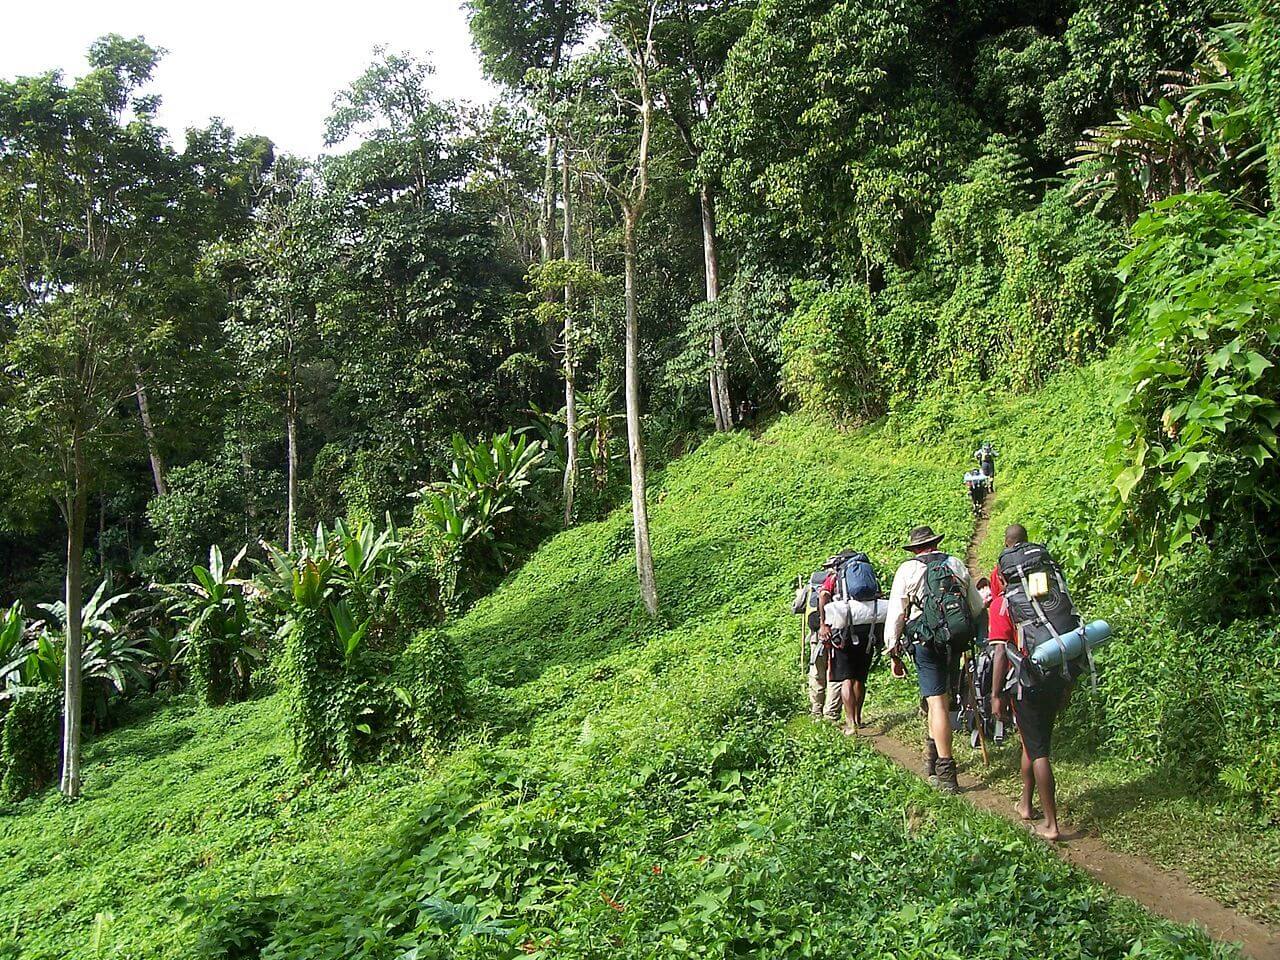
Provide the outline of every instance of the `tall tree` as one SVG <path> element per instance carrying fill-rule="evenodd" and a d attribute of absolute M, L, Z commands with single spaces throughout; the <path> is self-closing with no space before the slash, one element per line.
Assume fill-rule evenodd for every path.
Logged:
<path fill-rule="evenodd" d="M 471 30 L 484 70 L 495 80 L 527 94 L 549 85 L 561 68 L 567 50 L 580 39 L 589 20 L 589 9 L 584 0 L 469 0 L 468 5 Z M 554 102 L 549 100 L 541 112 L 544 122 L 543 184 L 539 228 L 541 261 L 546 262 L 554 256 L 553 224 L 556 198 L 557 129 L 552 117 Z"/>
<path fill-rule="evenodd" d="M 233 307 L 226 321 L 226 331 L 244 371 L 266 387 L 281 413 L 284 424 L 287 469 L 285 532 L 286 548 L 291 550 L 299 513 L 299 416 L 305 369 L 316 361 L 321 347 L 315 313 L 317 262 L 324 255 L 327 238 L 319 233 L 319 220 L 314 215 L 314 183 L 309 172 L 292 158 L 283 158 L 274 168 L 265 185 L 265 198 L 254 213 L 251 231 L 239 241 L 219 243 L 208 252 L 209 259 L 227 281 Z"/>
<path fill-rule="evenodd" d="M 136 390 L 136 355 L 149 333 L 130 308 L 130 295 L 145 278 L 152 243 L 168 226 L 172 198 L 166 192 L 174 160 L 153 120 L 158 99 L 141 95 L 160 54 L 140 40 L 111 35 L 93 43 L 89 53 L 90 72 L 68 86 L 57 72 L 0 83 L 0 246 L 6 266 L 0 277 L 13 327 L 4 351 L 10 448 L 23 488 L 38 487 L 53 496 L 66 529 L 66 619 L 62 791 L 72 797 L 79 795 L 82 700 L 82 566 L 89 495 L 127 428 L 118 411 Z"/>
<path fill-rule="evenodd" d="M 615 201 L 621 213 L 623 236 L 625 331 L 624 383 L 636 565 L 641 597 L 650 616 L 657 616 L 658 600 L 647 511 L 646 472 L 641 406 L 637 231 L 650 197 L 650 165 L 655 116 L 655 95 L 652 81 L 656 63 L 654 28 L 658 12 L 657 0 L 641 3 L 623 1 L 610 4 L 602 18 L 608 30 L 609 45 L 622 56 L 626 66 L 614 79 L 629 78 L 631 100 L 614 89 L 616 108 L 614 137 L 598 136 L 592 162 L 593 173 Z M 630 146 L 630 159 L 620 161 L 610 154 L 615 144 Z M 610 60 L 606 57 L 599 62 L 607 68 Z"/>
<path fill-rule="evenodd" d="M 686 152 L 690 180 L 697 192 L 701 219 L 706 302 L 713 303 L 720 297 L 720 259 L 716 219 L 714 173 L 699 163 L 703 152 L 704 126 L 715 104 L 718 82 L 730 49 L 750 23 L 752 5 L 740 0 L 665 0 L 661 19 L 655 29 L 657 54 L 662 66 L 654 79 Z M 709 358 L 708 387 L 716 429 L 729 430 L 734 425 L 723 336 L 719 324 L 713 324 L 708 348 Z"/>

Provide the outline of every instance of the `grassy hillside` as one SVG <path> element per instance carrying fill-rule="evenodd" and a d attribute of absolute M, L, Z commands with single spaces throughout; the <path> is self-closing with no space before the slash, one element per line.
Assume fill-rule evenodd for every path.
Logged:
<path fill-rule="evenodd" d="M 178 701 L 91 746 L 84 801 L 70 807 L 52 795 L 24 803 L 0 818 L 0 957 L 550 957 L 755 956 L 1174 957 L 1231 955 L 1195 933 L 1158 921 L 1068 869 L 1037 841 L 955 799 L 941 797 L 864 746 L 803 720 L 799 634 L 789 610 L 791 580 L 838 546 L 859 545 L 888 571 L 906 527 L 927 520 L 962 546 L 971 523 L 959 478 L 975 439 L 922 409 L 913 420 L 846 434 L 806 417 L 788 417 L 759 436 L 719 436 L 668 469 L 653 486 L 652 523 L 663 614 L 650 623 L 636 601 L 627 514 L 559 535 L 453 628 L 473 674 L 474 733 L 451 754 L 339 776 L 301 777 L 290 772 L 280 704 L 273 698 L 211 712 Z"/>

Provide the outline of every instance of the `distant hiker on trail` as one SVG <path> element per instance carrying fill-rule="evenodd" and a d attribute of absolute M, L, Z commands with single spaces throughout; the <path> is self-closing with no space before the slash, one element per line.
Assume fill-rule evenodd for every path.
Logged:
<path fill-rule="evenodd" d="M 1016 810 L 1026 822 L 1036 819 L 1032 794 L 1037 790 L 1045 821 L 1036 829 L 1040 836 L 1052 841 L 1061 837 L 1057 817 L 1055 780 L 1050 762 L 1051 740 L 1056 717 L 1068 698 L 1074 672 L 1080 667 L 1070 663 L 1060 670 L 1047 670 L 1014 682 L 1004 679 L 1010 675 L 1011 656 L 1006 647 L 1012 643 L 1021 655 L 1028 656 L 1038 641 L 1073 630 L 1080 622 L 1068 597 L 1059 567 L 1043 546 L 1029 542 L 1025 527 L 1014 523 L 1005 530 L 1004 549 L 991 576 L 993 598 L 990 613 L 989 641 L 994 653 L 992 713 L 1001 716 L 1007 700 L 1011 699 L 1023 745 L 1021 766 L 1022 792 Z"/>
<path fill-rule="evenodd" d="M 989 441 L 984 441 L 974 455 L 978 462 L 981 473 L 991 481 L 995 479 L 995 461 L 998 453 Z"/>
<path fill-rule="evenodd" d="M 979 469 L 967 471 L 964 477 L 964 482 L 971 501 L 971 506 L 974 516 L 978 518 L 982 515 L 986 499 L 991 490 L 991 479 Z"/>
<path fill-rule="evenodd" d="M 913 528 L 903 547 L 914 555 L 898 568 L 890 591 L 885 631 L 885 646 L 892 659 L 894 676 L 903 676 L 901 657 L 904 647 L 915 663 L 920 693 L 927 703 L 929 733 L 925 741 L 924 764 L 926 778 L 945 792 L 958 793 L 955 762 L 952 754 L 951 695 L 957 685 L 961 652 L 969 647 L 974 637 L 974 620 L 985 607 L 962 560 L 937 549 L 943 538 L 926 525 Z"/>

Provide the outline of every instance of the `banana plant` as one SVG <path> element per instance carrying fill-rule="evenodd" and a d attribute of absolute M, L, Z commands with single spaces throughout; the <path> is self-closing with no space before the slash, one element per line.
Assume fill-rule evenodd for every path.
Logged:
<path fill-rule="evenodd" d="M 503 517 L 515 509 L 517 498 L 530 484 L 547 454 L 541 441 L 531 441 L 527 435 L 517 437 L 509 430 L 484 442 L 471 445 L 459 434 L 453 436 L 454 457 L 446 480 L 422 489 L 418 494 L 423 502 L 422 514 L 452 548 L 456 559 L 461 560 L 465 550 L 472 545 L 485 545 L 501 566 L 507 566 L 512 550 L 500 537 Z"/>
<path fill-rule="evenodd" d="M 168 612 L 178 625 L 181 650 L 168 652 L 183 659 L 208 686 L 201 689 L 208 703 L 220 703 L 231 697 L 247 695 L 253 667 L 261 654 L 254 642 L 254 635 L 246 601 L 246 592 L 249 582 L 238 575 L 248 547 L 241 548 L 229 563 L 225 562 L 220 546 L 210 546 L 208 565 L 193 565 L 191 581 L 158 586 L 168 599 Z M 166 672 L 170 683 L 176 682 L 176 661 Z M 217 646 L 216 650 L 197 649 L 197 645 L 211 642 Z"/>

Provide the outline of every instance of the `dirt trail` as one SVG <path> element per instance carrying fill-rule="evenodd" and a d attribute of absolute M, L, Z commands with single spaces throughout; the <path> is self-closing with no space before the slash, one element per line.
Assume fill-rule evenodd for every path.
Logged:
<path fill-rule="evenodd" d="M 1197 922 L 1216 940 L 1241 943 L 1245 954 L 1257 960 L 1280 960 L 1280 933 L 1196 891 L 1184 876 L 1134 856 L 1112 850 L 1096 837 L 1087 836 L 1064 823 L 1067 833 L 1063 841 L 1049 846 L 1064 860 L 1085 871 L 1119 893 L 1136 901 L 1154 913 L 1181 923 Z M 960 775 L 962 796 L 975 805 L 1023 827 L 1010 801 L 979 780 Z M 917 775 L 921 773 L 920 745 L 910 745 L 889 733 L 869 733 L 863 738 L 878 751 Z M 987 535 L 991 502 L 990 496 L 966 550 L 966 564 L 975 577 L 978 551 Z M 919 724 L 895 722 L 901 718 L 894 717 L 889 725 L 900 731 L 919 729 Z"/>
<path fill-rule="evenodd" d="M 1138 902 L 1154 913 L 1181 923 L 1197 923 L 1218 941 L 1241 943 L 1245 955 L 1258 960 L 1278 960 L 1280 956 L 1280 933 L 1265 926 L 1196 891 L 1184 877 L 1140 858 L 1112 850 L 1097 838 L 1080 834 L 1064 823 L 1068 832 L 1066 840 L 1049 846 L 1063 859 L 1088 873 L 1117 892 Z M 961 774 L 959 778 L 963 797 L 976 806 L 1021 826 L 1022 822 L 1012 808 L 1012 802 L 979 781 Z M 878 751 L 911 772 L 920 775 L 921 758 L 919 746 L 910 746 L 888 733 L 871 733 L 863 737 Z M 901 726 L 916 729 L 910 722 Z"/>

